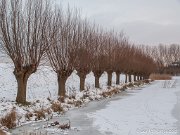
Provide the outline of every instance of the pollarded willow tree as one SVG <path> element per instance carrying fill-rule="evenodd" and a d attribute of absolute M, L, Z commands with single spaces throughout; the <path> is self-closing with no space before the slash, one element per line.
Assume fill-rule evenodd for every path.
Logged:
<path fill-rule="evenodd" d="M 47 0 L 24 0 L 26 1 L 20 0 L 0 0 L 0 38 L 2 45 L 2 47 L 6 53 L 12 60 L 14 65 L 14 74 L 16 78 L 18 87 L 16 101 L 18 103 L 26 103 L 26 88 L 28 79 L 37 69 L 40 63 L 40 61 L 48 47 L 47 40 L 51 37 L 47 37 L 48 29 L 48 24 L 50 19 L 50 11 L 51 7 Z"/>
<path fill-rule="evenodd" d="M 95 30 L 93 34 L 93 43 L 92 41 L 93 49 L 92 47 L 94 54 L 92 56 L 92 72 L 94 73 L 95 79 L 95 86 L 96 88 L 100 88 L 99 80 L 101 76 L 105 70 L 105 66 L 107 61 L 106 58 L 106 50 L 104 46 L 105 36 L 102 34 L 104 34 L 102 29 L 98 28 L 96 29 Z"/>
<path fill-rule="evenodd" d="M 74 66 L 80 79 L 80 91 L 86 90 L 85 89 L 85 83 L 86 75 L 90 72 L 92 68 L 92 63 L 93 49 L 92 41 L 93 43 L 93 27 L 89 25 L 90 24 L 86 21 L 84 21 L 79 25 L 78 30 L 79 30 L 78 35 L 79 43 L 77 48 L 76 53 L 77 58 Z"/>
<path fill-rule="evenodd" d="M 116 44 L 114 49 L 113 52 L 115 56 L 115 60 L 114 61 L 115 63 L 113 65 L 113 69 L 116 73 L 116 84 L 119 85 L 120 83 L 120 74 L 123 73 L 123 63 L 126 62 L 126 58 L 125 60 L 126 55 L 126 51 L 128 48 L 128 40 L 124 35 L 122 32 L 118 37 L 119 39 L 120 40 L 116 42 L 119 42 Z"/>
<path fill-rule="evenodd" d="M 105 35 L 105 39 L 104 43 L 106 44 L 104 44 L 106 52 L 106 57 L 105 57 L 106 59 L 105 70 L 107 73 L 108 77 L 107 81 L 107 85 L 110 86 L 112 85 L 112 73 L 114 72 L 113 70 L 113 66 L 115 62 L 115 52 L 114 54 L 115 45 L 118 44 L 118 40 L 116 36 L 113 31 L 112 32 L 106 33 L 105 33 L 104 37 Z"/>
<path fill-rule="evenodd" d="M 47 51 L 47 55 L 49 59 L 50 63 L 54 70 L 57 74 L 58 84 L 58 95 L 61 97 L 65 97 L 66 91 L 65 85 L 68 78 L 71 74 L 73 72 L 77 57 L 76 53 L 77 47 L 80 42 L 79 37 L 79 32 L 81 32 L 82 31 L 78 29 L 80 24 L 80 19 L 76 10 L 71 10 L 69 9 L 65 12 L 61 12 L 63 11 L 58 9 L 56 12 L 53 20 L 56 20 L 55 23 L 52 23 L 52 27 L 53 27 L 55 32 L 51 32 L 55 35 L 53 35 L 53 39 L 49 42 L 50 46 L 48 50 Z"/>

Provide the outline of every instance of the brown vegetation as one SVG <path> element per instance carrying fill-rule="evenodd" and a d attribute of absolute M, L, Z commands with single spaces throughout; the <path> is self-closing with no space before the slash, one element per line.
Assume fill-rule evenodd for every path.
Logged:
<path fill-rule="evenodd" d="M 171 80 L 172 78 L 172 76 L 168 74 L 151 74 L 149 78 L 152 80 Z"/>
<path fill-rule="evenodd" d="M 17 113 L 16 112 L 13 108 L 10 113 L 7 113 L 4 117 L 0 118 L 0 123 L 1 125 L 6 127 L 10 129 L 16 127 L 16 126 L 17 115 L 16 117 Z"/>
<path fill-rule="evenodd" d="M 51 109 L 55 112 L 59 112 L 59 113 L 64 111 L 62 105 L 61 107 L 61 103 L 59 102 L 53 102 L 51 106 Z"/>
<path fill-rule="evenodd" d="M 46 113 L 44 109 L 38 109 L 40 110 L 35 110 L 34 113 L 35 117 L 36 116 L 35 120 L 38 121 L 36 120 L 41 120 L 46 118 L 45 113 Z"/>

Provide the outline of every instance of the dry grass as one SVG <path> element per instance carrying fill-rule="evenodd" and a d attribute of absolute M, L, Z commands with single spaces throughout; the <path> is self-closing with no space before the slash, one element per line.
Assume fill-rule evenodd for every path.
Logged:
<path fill-rule="evenodd" d="M 29 120 L 33 117 L 33 113 L 31 112 L 29 112 L 25 114 L 25 118 L 28 120 Z"/>
<path fill-rule="evenodd" d="M 152 80 L 171 80 L 172 78 L 172 76 L 168 74 L 151 74 L 149 78 Z"/>
<path fill-rule="evenodd" d="M 13 108 L 10 113 L 6 114 L 5 116 L 0 119 L 0 123 L 1 125 L 6 127 L 10 129 L 14 128 L 15 127 L 16 127 L 17 114 L 15 110 Z"/>
<path fill-rule="evenodd" d="M 59 102 L 53 102 L 51 106 L 51 109 L 55 112 L 59 112 L 59 113 L 64 111 L 62 105 L 61 107 L 61 103 Z"/>
<path fill-rule="evenodd" d="M 134 87 L 134 83 L 131 82 L 127 84 L 126 83 L 126 87 Z"/>
<path fill-rule="evenodd" d="M 35 120 L 38 121 L 36 120 L 41 120 L 46 118 L 45 113 L 46 113 L 44 109 L 39 109 L 41 110 L 35 110 L 34 113 L 36 117 Z"/>
<path fill-rule="evenodd" d="M 119 89 L 117 88 L 115 88 L 109 91 L 106 91 L 102 92 L 102 96 L 106 98 L 107 97 L 111 97 L 111 96 L 116 94 L 119 93 Z"/>
<path fill-rule="evenodd" d="M 37 120 L 41 120 L 46 118 L 46 114 L 52 114 L 51 108 L 47 108 L 47 109 L 42 108 L 38 110 L 34 110 L 34 112 L 27 112 L 25 115 L 26 120 L 29 121 L 30 121 L 33 116 L 37 116 L 35 118 L 36 122 Z"/>

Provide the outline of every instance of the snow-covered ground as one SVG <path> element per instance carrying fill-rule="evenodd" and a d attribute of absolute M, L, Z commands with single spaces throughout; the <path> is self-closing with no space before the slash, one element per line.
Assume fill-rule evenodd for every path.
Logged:
<path fill-rule="evenodd" d="M 94 135 L 110 134 L 117 135 L 178 135 L 179 125 L 179 109 L 175 108 L 174 110 L 175 106 L 179 106 L 177 95 L 180 91 L 180 77 L 175 77 L 170 81 L 157 81 L 153 82 L 150 86 L 146 86 L 141 89 L 138 88 L 126 90 L 126 91 L 116 97 L 110 98 L 104 101 L 96 101 L 86 107 L 77 110 L 73 110 L 66 114 L 65 117 L 70 119 L 73 127 L 81 130 L 75 133 L 79 135 L 91 133 Z M 50 104 L 47 99 L 48 97 L 52 100 L 57 100 L 57 80 L 56 75 L 52 69 L 48 66 L 44 66 L 40 67 L 38 71 L 29 78 L 28 83 L 28 88 L 27 99 L 32 102 L 36 102 L 36 105 L 30 107 L 20 107 L 15 104 L 16 91 L 17 87 L 15 78 L 13 74 L 13 65 L 8 63 L 0 63 L 0 117 L 2 116 L 12 108 L 15 106 L 17 109 L 19 115 L 25 115 L 29 110 L 31 111 L 36 108 L 44 106 L 48 107 Z M 105 72 L 100 79 L 100 84 L 103 89 L 96 90 L 94 87 L 94 78 L 93 73 L 87 74 L 86 82 L 86 86 L 88 90 L 92 93 L 96 91 L 97 93 L 106 90 L 107 75 Z M 75 71 L 74 71 L 67 81 L 66 86 L 69 95 L 73 92 L 76 92 L 77 96 L 82 96 L 83 93 L 79 93 L 79 78 Z M 113 74 L 113 85 L 115 85 L 115 74 Z M 58 118 L 55 117 L 52 121 L 55 120 L 62 120 L 62 117 Z M 124 82 L 124 75 L 121 75 L 121 81 Z M 69 132 L 69 135 L 74 134 L 74 130 Z M 40 124 L 36 124 L 38 125 L 32 128 L 38 128 Z M 25 129 L 29 128 L 28 124 Z M 39 102 L 35 101 L 39 100 Z M 19 133 L 19 129 L 17 132 Z"/>
<path fill-rule="evenodd" d="M 48 97 L 57 99 L 57 88 L 58 90 L 57 78 L 56 74 L 52 69 L 51 67 L 47 66 L 43 66 L 39 68 L 37 72 L 31 75 L 28 81 L 27 100 L 30 101 L 38 100 L 43 99 Z M 13 65 L 8 63 L 0 63 L 0 100 L 15 101 L 16 95 L 17 86 L 15 78 L 13 74 Z M 73 91 L 79 92 L 79 85 L 80 81 L 78 76 L 75 70 L 70 77 L 68 79 L 66 83 L 67 92 L 68 94 Z M 95 79 L 93 74 L 92 72 L 86 76 L 86 88 L 89 89 L 94 89 Z M 107 80 L 107 74 L 105 73 L 101 76 L 100 80 L 100 84 L 101 88 L 105 88 L 107 85 L 106 86 Z M 113 85 L 115 85 L 115 80 L 116 78 L 115 73 L 113 73 Z M 121 74 L 121 81 L 123 84 L 125 76 Z"/>
<path fill-rule="evenodd" d="M 57 91 L 58 89 L 57 78 L 56 74 L 52 69 L 51 67 L 47 66 L 43 66 L 39 67 L 38 71 L 30 76 L 29 80 L 28 81 L 27 96 L 27 100 L 31 102 L 31 106 L 21 106 L 17 105 L 15 101 L 17 90 L 17 83 L 15 78 L 13 74 L 13 65 L 8 62 L 6 63 L 0 63 L 0 118 L 2 117 L 12 110 L 12 108 L 15 108 L 17 113 L 18 113 L 18 118 L 21 122 L 17 125 L 27 123 L 27 118 L 26 120 L 25 116 L 28 112 L 32 112 L 37 111 L 41 109 L 46 109 L 51 107 L 52 103 L 52 101 L 57 101 L 58 97 Z M 87 97 L 86 99 L 82 99 L 84 93 L 79 91 L 79 85 L 80 81 L 78 76 L 75 70 L 68 79 L 66 83 L 67 92 L 68 96 L 72 94 L 76 96 L 76 99 L 68 99 L 64 101 L 66 102 L 61 104 L 65 110 L 65 111 L 70 109 L 68 108 L 72 108 L 76 106 L 73 105 L 68 103 L 70 101 L 72 102 L 80 100 L 81 102 L 85 103 L 95 99 L 96 98 L 101 98 L 100 94 L 104 91 L 109 90 L 106 85 L 107 81 L 107 74 L 105 73 L 101 76 L 100 81 L 100 85 L 102 89 L 95 89 L 94 87 L 94 83 L 95 79 L 93 74 L 91 71 L 91 73 L 87 75 L 85 85 L 89 95 L 91 95 L 90 99 Z M 115 85 L 115 82 L 116 78 L 115 73 L 113 73 L 113 85 Z M 125 76 L 124 75 L 121 75 L 121 81 L 123 84 Z M 32 121 L 36 120 L 34 116 L 31 120 Z"/>
<path fill-rule="evenodd" d="M 51 120 L 47 122 L 38 123 L 25 125 L 12 131 L 13 135 L 19 135 L 24 131 L 43 132 L 49 135 L 53 133 L 55 135 L 63 134 L 74 135 L 179 135 L 180 133 L 179 131 L 180 127 L 179 123 L 180 121 L 179 117 L 180 109 L 180 103 L 178 99 L 180 99 L 180 78 L 174 78 L 178 81 L 173 80 L 171 81 L 155 81 L 150 85 L 146 85 L 139 87 L 132 88 L 122 92 L 110 98 L 106 98 L 99 101 L 96 100 L 81 108 L 75 109 L 69 111 L 64 115 L 60 117 L 55 117 Z M 56 128 L 42 128 L 49 123 L 56 121 L 66 121 L 68 118 L 71 122 L 71 129 L 69 130 L 62 131 Z"/>
<path fill-rule="evenodd" d="M 177 92 L 180 92 L 180 77 L 175 77 L 170 81 L 156 81 L 151 85 L 142 89 L 143 90 L 127 91 L 130 93 L 128 97 L 126 96 L 121 99 L 122 100 L 111 101 L 105 108 L 89 114 L 88 115 L 89 118 L 93 118 L 94 121 L 93 124 L 94 127 L 98 127 L 103 134 L 110 132 L 114 135 L 179 135 L 178 131 L 179 125 L 177 118 L 179 114 L 180 110 L 176 110 L 176 116 L 173 115 L 175 105 L 179 103 L 177 96 Z"/>

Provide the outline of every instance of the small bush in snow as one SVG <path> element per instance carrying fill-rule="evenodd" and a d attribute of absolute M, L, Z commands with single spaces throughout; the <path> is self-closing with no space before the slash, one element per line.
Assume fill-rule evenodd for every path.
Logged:
<path fill-rule="evenodd" d="M 59 113 L 64 111 L 63 107 L 62 107 L 60 102 L 53 102 L 51 106 L 51 109 L 55 112 L 59 112 Z"/>
<path fill-rule="evenodd" d="M 139 80 L 138 82 L 134 82 L 135 87 L 136 86 L 140 86 L 141 84 L 141 82 Z"/>
<path fill-rule="evenodd" d="M 130 87 L 134 87 L 134 84 L 133 83 L 129 83 L 125 86 Z"/>
<path fill-rule="evenodd" d="M 1 125 L 6 127 L 10 129 L 16 127 L 17 114 L 15 110 L 16 109 L 12 109 L 10 113 L 6 114 L 4 117 L 0 118 L 0 123 Z"/>
<path fill-rule="evenodd" d="M 25 118 L 28 120 L 31 120 L 32 116 L 33 118 L 33 113 L 32 112 L 28 112 L 25 114 Z"/>
<path fill-rule="evenodd" d="M 36 120 L 41 120 L 46 118 L 45 113 L 46 113 L 44 109 L 39 109 L 41 110 L 35 110 L 34 113 L 36 117 L 35 120 L 38 121 Z"/>

